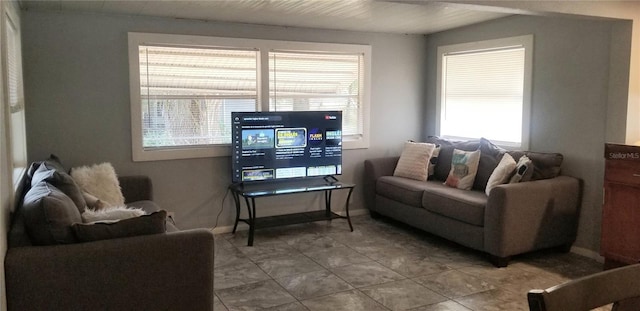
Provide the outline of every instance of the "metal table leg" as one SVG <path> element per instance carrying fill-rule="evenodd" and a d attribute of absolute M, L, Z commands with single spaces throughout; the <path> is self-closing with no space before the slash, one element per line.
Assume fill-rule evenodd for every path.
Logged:
<path fill-rule="evenodd" d="M 239 222 L 240 216 L 240 201 L 239 194 L 235 191 L 232 190 L 232 194 L 234 199 L 236 210 L 236 217 L 232 233 L 235 233 Z"/>
<path fill-rule="evenodd" d="M 256 216 L 255 207 L 255 198 L 251 198 L 250 202 L 246 196 L 245 198 L 245 203 L 246 203 L 249 216 L 249 222 L 248 220 L 249 227 L 248 246 L 253 246 L 254 235 L 255 227 L 255 220 Z"/>
<path fill-rule="evenodd" d="M 349 189 L 348 195 L 346 201 L 346 217 L 348 221 L 350 228 L 351 232 L 355 231 L 353 229 L 353 227 L 350 219 L 349 212 L 349 203 L 350 199 L 353 189 L 353 187 Z"/>

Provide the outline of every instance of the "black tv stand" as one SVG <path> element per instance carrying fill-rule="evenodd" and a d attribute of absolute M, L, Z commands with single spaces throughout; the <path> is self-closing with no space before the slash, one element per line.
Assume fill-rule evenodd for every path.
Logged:
<path fill-rule="evenodd" d="M 245 183 L 239 183 L 230 185 L 229 187 L 234 199 L 236 210 L 236 218 L 233 230 L 234 234 L 240 221 L 247 223 L 249 227 L 248 247 L 253 245 L 255 229 L 325 220 L 330 220 L 338 218 L 347 219 L 351 232 L 353 228 L 349 215 L 349 201 L 355 184 L 340 183 L 335 177 L 331 176 L 334 181 L 329 181 L 326 176 L 323 180 L 301 181 L 297 181 L 294 183 L 261 183 L 257 184 Z M 301 193 L 316 192 L 323 191 L 325 196 L 325 209 L 323 210 L 281 215 L 265 217 L 257 217 L 255 198 Z M 341 216 L 331 211 L 331 198 L 334 190 L 348 190 L 345 208 L 346 216 Z M 241 204 L 241 197 L 243 197 L 248 210 L 248 218 L 240 218 Z"/>

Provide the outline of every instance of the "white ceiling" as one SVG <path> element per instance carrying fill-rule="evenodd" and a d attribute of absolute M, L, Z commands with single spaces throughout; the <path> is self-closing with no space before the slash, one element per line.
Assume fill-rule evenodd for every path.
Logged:
<path fill-rule="evenodd" d="M 71 11 L 110 14 L 140 15 L 256 24 L 343 30 L 392 33 L 427 34 L 507 16 L 507 13 L 471 10 L 454 5 L 432 1 L 406 3 L 384 0 L 198 0 L 158 0 L 154 1 L 140 0 L 119 1 L 113 0 L 85 0 L 81 1 L 53 0 L 25 1 L 19 0 L 21 9 L 39 11 Z"/>

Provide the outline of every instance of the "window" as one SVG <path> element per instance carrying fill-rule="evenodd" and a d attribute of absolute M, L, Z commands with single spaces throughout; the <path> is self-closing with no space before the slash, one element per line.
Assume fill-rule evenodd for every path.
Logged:
<path fill-rule="evenodd" d="M 438 135 L 456 139 L 470 139 L 484 137 L 506 147 L 527 149 L 529 141 L 531 74 L 533 35 L 438 47 L 438 92 L 437 96 L 438 108 Z"/>
<path fill-rule="evenodd" d="M 270 70 L 270 93 L 269 110 L 276 111 L 339 110 L 343 112 L 343 136 L 358 136 L 363 132 L 360 106 L 362 102 L 361 94 L 362 86 L 362 64 L 363 58 L 357 54 L 304 53 L 294 52 L 277 52 L 269 52 Z"/>
<path fill-rule="evenodd" d="M 133 157 L 135 161 L 222 156 L 230 155 L 231 131 L 231 111 L 341 110 L 343 114 L 343 134 L 344 148 L 368 148 L 368 98 L 370 47 L 361 45 L 328 44 L 264 40 L 172 35 L 129 33 L 129 40 Z"/>
<path fill-rule="evenodd" d="M 6 112 L 8 112 L 3 121 L 8 123 L 8 128 L 3 129 L 8 132 L 11 164 L 13 171 L 13 180 L 15 188 L 27 165 L 25 118 L 24 94 L 23 89 L 21 47 L 20 22 L 16 13 L 9 4 L 4 7 L 3 17 L 2 52 L 4 86 L 4 100 L 7 106 Z"/>
<path fill-rule="evenodd" d="M 257 52 L 250 50 L 239 50 L 173 47 L 141 45 L 139 49 L 140 79 L 140 89 L 142 112 L 143 148 L 169 148 L 205 145 L 213 145 L 230 143 L 231 129 L 231 111 L 251 111 L 255 109 L 257 101 Z"/>

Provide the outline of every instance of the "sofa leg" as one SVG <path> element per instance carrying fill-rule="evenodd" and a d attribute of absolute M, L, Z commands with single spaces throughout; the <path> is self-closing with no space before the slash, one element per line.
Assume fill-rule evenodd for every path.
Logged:
<path fill-rule="evenodd" d="M 572 243 L 568 243 L 557 247 L 558 251 L 564 253 L 569 253 L 571 251 Z"/>
<path fill-rule="evenodd" d="M 509 256 L 503 257 L 499 257 L 494 255 L 490 255 L 490 262 L 495 266 L 499 268 L 506 267 L 507 267 L 511 257 Z"/>
<path fill-rule="evenodd" d="M 374 219 L 378 219 L 382 217 L 382 215 L 375 211 L 371 210 L 369 210 L 371 218 Z"/>

